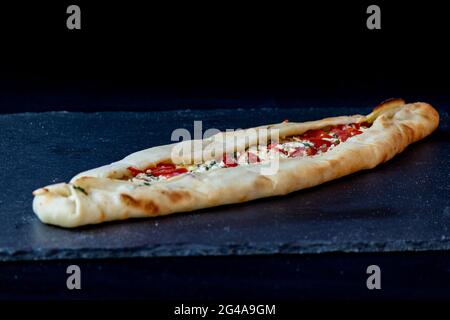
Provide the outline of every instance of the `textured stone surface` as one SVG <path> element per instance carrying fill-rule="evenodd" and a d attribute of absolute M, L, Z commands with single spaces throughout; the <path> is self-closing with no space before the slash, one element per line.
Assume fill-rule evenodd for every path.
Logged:
<path fill-rule="evenodd" d="M 440 109 L 441 125 L 437 132 L 426 139 L 409 147 L 406 151 L 389 162 L 369 171 L 362 172 L 310 189 L 285 196 L 158 218 L 130 220 L 68 230 L 41 224 L 33 213 L 31 207 L 33 190 L 44 185 L 68 180 L 78 172 L 118 160 L 132 152 L 155 145 L 169 143 L 172 130 L 176 128 L 188 128 L 192 133 L 194 120 L 203 120 L 203 128 L 240 128 L 288 119 L 295 121 L 311 120 L 327 116 L 368 112 L 370 109 L 340 108 L 318 108 L 284 109 L 265 108 L 261 109 L 207 110 L 137 113 L 53 113 L 0 115 L 0 143 L 3 187 L 0 196 L 0 260 L 35 260 L 48 259 L 206 255 L 241 255 L 287 253 L 293 254 L 343 251 L 348 252 L 367 252 L 431 250 L 450 250 L 450 162 L 449 123 L 448 108 Z"/>

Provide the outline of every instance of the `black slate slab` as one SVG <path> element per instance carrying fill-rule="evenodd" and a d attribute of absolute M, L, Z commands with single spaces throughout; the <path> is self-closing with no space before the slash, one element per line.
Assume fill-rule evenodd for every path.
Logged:
<path fill-rule="evenodd" d="M 279 108 L 199 110 L 139 113 L 94 113 L 90 114 L 62 112 L 33 114 L 0 115 L 0 158 L 3 188 L 0 194 L 0 260 L 29 260 L 79 258 L 218 255 L 244 255 L 286 253 L 295 254 L 343 251 L 348 252 L 368 252 L 434 250 L 450 250 L 450 166 L 449 119 L 448 108 L 439 109 L 441 116 L 440 128 L 430 137 L 409 147 L 406 151 L 389 162 L 369 171 L 362 172 L 313 188 L 282 197 L 262 200 L 158 218 L 131 220 L 67 230 L 42 224 L 33 213 L 31 207 L 33 190 L 44 185 L 68 180 L 78 172 L 115 161 L 134 151 L 169 142 L 172 129 L 185 128 L 193 132 L 193 120 L 203 120 L 203 128 L 241 128 L 289 119 L 296 121 L 310 120 L 328 116 L 369 112 L 369 108 L 361 109 L 343 107 L 286 109 Z"/>

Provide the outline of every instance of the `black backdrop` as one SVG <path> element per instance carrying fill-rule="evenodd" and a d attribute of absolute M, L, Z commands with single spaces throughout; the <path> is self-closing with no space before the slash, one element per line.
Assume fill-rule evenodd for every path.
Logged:
<path fill-rule="evenodd" d="M 374 103 L 391 96 L 400 96 L 410 100 L 424 100 L 438 104 L 446 104 L 450 87 L 447 38 L 449 29 L 445 6 L 442 2 L 376 2 L 382 9 L 382 30 L 366 29 L 366 8 L 373 2 L 327 2 L 295 3 L 228 2 L 194 1 L 179 3 L 171 1 L 145 5 L 138 1 L 114 2 L 73 1 L 3 4 L 0 10 L 1 57 L 0 64 L 0 112 L 14 112 L 55 110 L 141 110 L 194 107 L 232 107 L 244 99 L 254 105 L 281 104 L 285 101 L 319 101 L 330 104 L 341 101 L 351 104 Z M 66 29 L 66 7 L 77 3 L 81 8 L 82 30 Z"/>

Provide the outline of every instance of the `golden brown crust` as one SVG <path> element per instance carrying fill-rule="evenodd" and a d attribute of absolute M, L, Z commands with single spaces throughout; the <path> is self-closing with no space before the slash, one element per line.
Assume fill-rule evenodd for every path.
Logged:
<path fill-rule="evenodd" d="M 141 168 L 168 159 L 175 144 L 148 149 L 131 155 L 116 163 L 82 173 L 73 178 L 70 184 L 57 184 L 36 190 L 33 205 L 34 210 L 43 222 L 68 227 L 136 217 L 147 217 L 194 210 L 214 206 L 242 202 L 264 197 L 281 195 L 320 184 L 360 170 L 372 168 L 390 159 L 410 144 L 427 136 L 438 126 L 439 115 L 433 107 L 425 103 L 404 104 L 403 100 L 396 99 L 382 103 L 368 116 L 337 117 L 302 123 L 285 123 L 270 125 L 270 127 L 280 130 L 280 136 L 299 134 L 311 129 L 316 129 L 331 125 L 355 122 L 373 121 L 372 126 L 362 134 L 352 138 L 323 154 L 310 157 L 281 159 L 277 173 L 273 175 L 262 175 L 261 170 L 263 164 L 259 164 L 214 170 L 197 175 L 186 174 L 148 186 L 138 186 L 132 182 L 117 179 L 128 174 L 126 167 L 132 165 Z M 224 139 L 237 137 L 238 143 L 236 147 L 242 148 L 257 142 L 262 129 L 268 125 L 232 133 L 222 133 L 201 142 L 206 149 L 221 147 Z M 257 135 L 249 138 L 252 129 Z M 194 154 L 194 159 L 203 155 Z"/>
<path fill-rule="evenodd" d="M 387 99 L 382 102 L 373 109 L 373 111 L 378 111 L 383 109 L 385 110 L 390 108 L 393 107 L 401 105 L 405 105 L 406 103 L 403 99 L 399 98 L 390 98 L 388 99 Z"/>

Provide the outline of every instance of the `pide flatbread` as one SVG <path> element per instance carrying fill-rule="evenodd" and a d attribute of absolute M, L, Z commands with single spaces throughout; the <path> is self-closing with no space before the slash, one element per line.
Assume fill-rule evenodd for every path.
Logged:
<path fill-rule="evenodd" d="M 286 122 L 231 132 L 222 132 L 205 139 L 186 141 L 155 147 L 134 153 L 117 162 L 78 174 L 68 183 L 53 184 L 34 191 L 33 210 L 42 222 L 68 228 L 114 220 L 142 217 L 152 217 L 247 201 L 265 197 L 278 196 L 313 186 L 365 169 L 370 169 L 388 160 L 405 149 L 410 144 L 427 136 L 438 127 L 439 116 L 436 110 L 428 104 L 420 102 L 409 104 L 400 99 L 392 99 L 377 106 L 371 114 L 336 117 L 302 123 Z"/>

